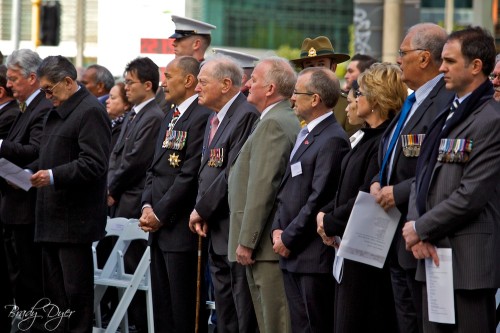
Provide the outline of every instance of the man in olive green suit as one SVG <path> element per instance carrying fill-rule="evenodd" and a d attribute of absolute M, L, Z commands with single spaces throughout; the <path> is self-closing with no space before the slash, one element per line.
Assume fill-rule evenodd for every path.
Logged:
<path fill-rule="evenodd" d="M 296 73 L 286 59 L 271 57 L 263 60 L 258 63 L 246 85 L 249 89 L 248 102 L 254 105 L 261 114 L 252 133 L 242 148 L 230 172 L 229 181 L 230 230 L 229 235 L 228 254 L 229 260 L 237 262 L 247 267 L 246 272 L 259 327 L 261 333 L 272 332 L 291 332 L 291 327 L 281 270 L 278 263 L 279 257 L 273 252 L 270 234 L 270 229 L 275 211 L 274 202 L 300 127 L 298 120 L 290 106 L 289 99 L 293 93 L 296 80 Z"/>

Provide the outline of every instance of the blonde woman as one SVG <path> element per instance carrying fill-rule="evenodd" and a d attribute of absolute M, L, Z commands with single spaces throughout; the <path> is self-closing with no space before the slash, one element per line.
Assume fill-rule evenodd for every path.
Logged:
<path fill-rule="evenodd" d="M 346 226 L 357 195 L 359 191 L 369 192 L 371 180 L 378 172 L 377 158 L 379 142 L 391 120 L 401 108 L 407 95 L 407 88 L 401 79 L 401 71 L 397 65 L 386 63 L 376 63 L 358 77 L 359 88 L 355 93 L 357 105 L 356 114 L 366 123 L 366 127 L 361 129 L 364 133 L 360 141 L 343 159 L 338 191 L 334 202 L 321 210 L 317 217 L 318 232 L 326 245 L 336 245 L 332 236 L 342 236 Z M 389 271 L 387 267 L 380 269 L 353 261 L 345 259 L 341 283 L 337 283 L 335 296 L 334 317 L 335 333 L 380 332 L 388 333 L 397 331 L 396 322 Z"/>

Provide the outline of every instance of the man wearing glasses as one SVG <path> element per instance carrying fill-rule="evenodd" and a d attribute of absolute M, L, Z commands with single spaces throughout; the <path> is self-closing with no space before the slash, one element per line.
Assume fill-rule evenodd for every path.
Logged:
<path fill-rule="evenodd" d="M 125 71 L 125 89 L 128 100 L 134 106 L 125 120 L 119 137 L 111 155 L 108 176 L 108 206 L 113 208 L 112 217 L 138 218 L 141 216 L 141 200 L 146 178 L 146 173 L 152 161 L 155 149 L 154 145 L 156 141 L 163 116 L 162 111 L 154 100 L 155 93 L 159 85 L 159 78 L 158 67 L 153 61 L 147 58 L 137 58 L 128 64 Z"/>
<path fill-rule="evenodd" d="M 389 252 L 389 264 L 399 330 L 403 332 L 422 332 L 422 315 L 421 284 L 416 282 L 415 277 L 417 261 L 410 252 L 406 251 L 404 241 L 402 237 L 402 228 L 406 219 L 411 183 L 415 175 L 416 166 L 420 144 L 429 126 L 439 112 L 443 110 L 451 100 L 453 93 L 446 90 L 443 75 L 438 72 L 441 64 L 441 54 L 447 35 L 444 29 L 432 23 L 422 23 L 411 27 L 401 44 L 397 61 L 403 73 L 402 78 L 409 88 L 415 91 L 415 101 L 406 115 L 399 113 L 389 126 L 382 138 L 379 149 L 379 166 L 383 170 L 373 180 L 371 192 L 382 207 L 387 210 L 396 206 L 401 213 L 401 218 Z M 412 146 L 404 144 L 408 137 L 414 138 Z M 392 150 L 387 149 L 394 137 L 396 141 Z M 400 121 L 400 132 L 396 133 Z"/>
<path fill-rule="evenodd" d="M 40 247 L 34 243 L 35 219 L 36 189 L 30 189 L 28 192 L 10 185 L 2 179 L 0 183 L 1 194 L 0 217 L 3 224 L 3 235 L 8 261 L 8 269 L 17 306 L 22 310 L 30 310 L 42 297 L 42 272 Z M 21 111 L 14 122 L 6 138 L 0 141 L 0 157 L 8 160 L 26 170 L 29 164 L 38 159 L 44 119 L 52 105 L 39 90 L 40 84 L 36 71 L 42 60 L 37 53 L 27 49 L 14 50 L 7 60 L 7 87 L 11 89 L 20 106 Z M 41 327 L 37 321 L 31 330 L 36 333 Z"/>
<path fill-rule="evenodd" d="M 493 71 L 490 75 L 489 78 L 492 82 L 495 91 L 493 97 L 494 97 L 496 101 L 500 101 L 500 54 L 497 54 L 495 61 L 495 66 Z"/>
<path fill-rule="evenodd" d="M 46 117 L 40 144 L 40 155 L 37 163 L 32 164 L 33 170 L 38 170 L 31 178 L 31 184 L 38 189 L 37 195 L 35 240 L 41 247 L 44 283 L 43 288 L 45 299 L 39 306 L 46 305 L 50 308 L 57 307 L 62 316 L 60 322 L 46 320 L 44 329 L 59 332 L 88 332 L 92 331 L 93 313 L 93 265 L 91 243 L 104 237 L 107 211 L 105 202 L 106 190 L 106 180 L 111 136 L 110 123 L 107 113 L 101 103 L 82 86 L 78 86 L 76 68 L 63 56 L 49 56 L 42 61 L 37 71 L 42 92 L 52 101 L 55 107 L 50 110 Z"/>
<path fill-rule="evenodd" d="M 316 216 L 320 209 L 333 199 L 338 183 L 342 159 L 349 150 L 350 144 L 346 134 L 333 115 L 332 110 L 340 97 L 340 84 L 334 73 L 327 68 L 306 68 L 300 73 L 291 99 L 294 105 L 294 112 L 308 123 L 299 133 L 278 192 L 277 210 L 272 226 L 273 251 L 280 255 L 280 267 L 283 273 L 283 279 L 290 312 L 292 332 L 333 332 L 333 317 L 331 313 L 331 303 L 334 298 L 335 281 L 331 273 L 334 256 L 334 249 L 325 245 L 316 231 Z"/>

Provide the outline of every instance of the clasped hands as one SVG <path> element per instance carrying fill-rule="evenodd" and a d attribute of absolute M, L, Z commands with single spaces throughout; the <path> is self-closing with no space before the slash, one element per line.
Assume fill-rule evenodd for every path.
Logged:
<path fill-rule="evenodd" d="M 153 209 L 150 207 L 144 207 L 142 211 L 142 214 L 139 220 L 139 226 L 143 231 L 148 232 L 155 232 L 161 228 L 162 224 L 157 218 L 154 213 Z"/>

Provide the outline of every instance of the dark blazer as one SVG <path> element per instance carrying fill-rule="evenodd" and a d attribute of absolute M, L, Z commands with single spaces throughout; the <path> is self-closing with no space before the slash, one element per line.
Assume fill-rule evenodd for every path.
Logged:
<path fill-rule="evenodd" d="M 142 108 L 129 125 L 130 112 L 124 121 L 120 135 L 112 152 L 110 160 L 108 176 L 108 190 L 110 195 L 117 201 L 115 213 L 115 217 L 139 218 L 141 214 L 141 199 L 146 179 L 146 173 L 152 162 L 155 149 L 155 144 L 159 131 L 160 125 L 164 115 L 154 100 L 152 100 Z"/>
<path fill-rule="evenodd" d="M 163 120 L 157 142 L 156 141 L 154 158 L 148 173 L 144 192 L 142 196 L 142 205 L 150 204 L 159 220 L 163 223 L 162 227 L 156 232 L 150 234 L 149 242 L 157 241 L 162 251 L 172 251 L 176 252 L 196 250 L 198 236 L 190 231 L 188 227 L 189 217 L 194 207 L 198 188 L 198 173 L 201 161 L 203 138 L 208 117 L 212 112 L 208 109 L 198 104 L 197 98 L 184 113 L 174 126 L 174 131 L 184 131 L 188 134 L 184 146 L 181 150 L 176 149 L 162 148 L 168 126 L 172 119 L 174 109 L 168 113 Z"/>
<path fill-rule="evenodd" d="M 17 112 L 17 117 L 2 145 L 0 149 L 0 157 L 4 158 L 8 160 L 22 168 L 28 168 L 28 164 L 35 162 L 38 158 L 44 122 L 47 114 L 52 107 L 52 103 L 45 98 L 44 94 L 38 93 L 27 107 L 24 113 L 21 113 L 16 102 Z M 20 189 L 16 189 L 9 185 L 2 179 L 0 182 L 0 186 L 2 193 L 0 211 L 0 219 L 7 224 L 30 224 L 35 222 L 36 189 L 32 188 L 27 192 Z"/>
<path fill-rule="evenodd" d="M 37 196 L 35 240 L 39 242 L 78 243 L 88 243 L 99 240 L 104 236 L 107 215 L 106 198 L 106 178 L 109 156 L 109 148 L 111 136 L 110 123 L 107 113 L 102 104 L 81 85 L 79 90 L 58 107 L 49 111 L 43 132 L 38 163 L 38 170 L 52 169 L 54 185 L 39 188 Z"/>
<path fill-rule="evenodd" d="M 112 127 L 111 132 L 111 144 L 110 146 L 112 152 L 117 142 L 120 135 L 123 124 L 123 121 L 119 123 Z"/>
<path fill-rule="evenodd" d="M 426 213 L 420 216 L 416 208 L 415 186 L 412 185 L 408 215 L 408 220 L 415 220 L 416 231 L 422 240 L 430 242 L 438 247 L 452 248 L 453 282 L 454 289 L 469 289 L 500 288 L 500 214 L 499 206 L 500 198 L 500 118 L 500 104 L 490 97 L 486 102 L 479 104 L 465 119 L 455 126 L 447 136 L 447 138 L 473 139 L 472 151 L 467 162 L 455 163 L 437 161 L 432 171 L 428 190 L 421 192 L 425 195 Z M 419 260 L 417 268 L 417 280 L 425 281 L 424 260 Z"/>
<path fill-rule="evenodd" d="M 320 209 L 333 199 L 338 183 L 342 159 L 350 149 L 350 144 L 346 134 L 332 115 L 322 121 L 309 133 L 288 164 L 278 195 L 278 207 L 271 230 L 281 229 L 283 232 L 281 237 L 284 244 L 291 252 L 288 258 L 280 257 L 280 267 L 294 273 L 326 273 L 331 271 L 334 255 L 334 249 L 324 245 L 316 230 L 316 216 Z M 292 178 L 291 166 L 300 162 L 302 173 Z"/>
<path fill-rule="evenodd" d="M 382 135 L 391 121 L 387 120 L 376 128 L 365 128 L 361 129 L 364 133 L 363 137 L 359 143 L 343 158 L 341 166 L 341 171 L 338 189 L 334 200 L 330 205 L 320 210 L 326 213 L 324 217 L 324 225 L 325 233 L 329 236 L 342 236 L 346 226 L 359 191 L 369 192 L 372 178 L 378 173 L 379 169 L 377 164 L 378 148 Z"/>
<path fill-rule="evenodd" d="M 402 150 L 402 140 L 399 139 L 395 148 L 394 157 L 391 176 L 388 180 L 388 184 L 393 186 L 393 193 L 396 206 L 401 213 L 401 217 L 397 231 L 395 235 L 389 256 L 396 255 L 398 256 L 392 260 L 398 260 L 400 266 L 406 269 L 412 269 L 416 268 L 416 261 L 411 252 L 406 250 L 405 244 L 401 231 L 404 224 L 407 220 L 406 218 L 408 207 L 408 203 L 412 181 L 415 175 L 417 160 L 418 156 L 412 157 L 405 157 Z M 446 108 L 454 97 L 454 93 L 446 89 L 444 79 L 441 78 L 433 89 L 417 109 L 406 125 L 401 131 L 401 135 L 418 134 L 425 134 L 430 125 L 440 111 Z M 399 118 L 399 113 L 387 129 L 383 136 L 379 146 L 378 165 L 381 167 L 385 151 L 384 147 L 388 145 L 391 133 Z M 378 181 L 378 174 L 375 179 Z"/>
<path fill-rule="evenodd" d="M 244 95 L 240 93 L 229 108 L 216 133 L 210 145 L 207 144 L 210 130 L 210 120 L 208 121 L 204 135 L 203 152 L 199 174 L 199 188 L 195 208 L 198 213 L 209 225 L 211 246 L 214 252 L 219 255 L 227 255 L 229 227 L 228 182 L 229 169 L 250 133 L 253 125 L 259 114 L 255 107 L 248 103 Z M 211 148 L 223 152 L 223 164 L 218 167 L 208 166 Z"/>
<path fill-rule="evenodd" d="M 16 100 L 12 100 L 1 109 L 0 110 L 0 139 L 5 139 L 13 123 L 17 116 L 21 112 L 19 106 Z"/>

